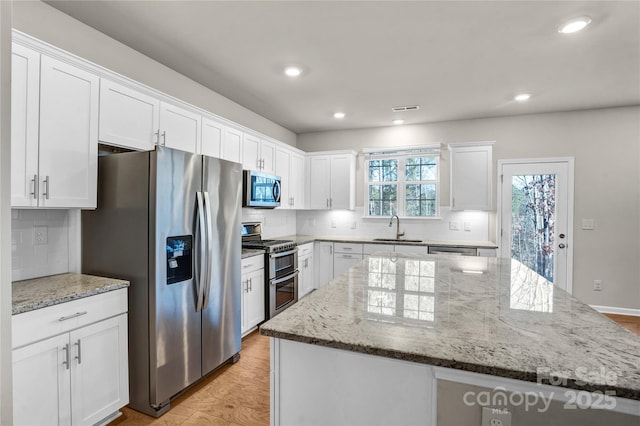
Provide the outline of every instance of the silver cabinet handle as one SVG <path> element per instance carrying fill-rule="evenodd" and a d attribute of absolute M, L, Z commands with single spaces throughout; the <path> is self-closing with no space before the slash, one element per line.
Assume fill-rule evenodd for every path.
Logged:
<path fill-rule="evenodd" d="M 158 145 L 160 144 L 160 133 L 159 128 L 154 134 L 156 140 L 155 144 Z"/>
<path fill-rule="evenodd" d="M 48 176 L 47 175 L 43 181 L 44 191 L 43 190 L 43 195 L 48 201 L 50 194 L 49 188 L 50 182 L 50 177 Z"/>
<path fill-rule="evenodd" d="M 326 202 L 326 207 L 329 208 L 329 200 L 327 197 Z"/>
<path fill-rule="evenodd" d="M 70 350 L 68 342 L 63 348 L 63 349 L 65 352 L 65 357 L 62 363 L 64 366 L 65 364 L 65 369 L 69 370 L 70 366 Z"/>
<path fill-rule="evenodd" d="M 346 254 L 344 254 L 340 257 L 345 258 L 353 258 L 353 256 Z"/>
<path fill-rule="evenodd" d="M 331 246 L 329 246 L 329 253 L 332 254 L 333 254 L 333 247 Z"/>
<path fill-rule="evenodd" d="M 252 278 L 249 278 L 249 291 L 252 292 Z"/>
<path fill-rule="evenodd" d="M 81 311 L 83 312 L 78 312 L 74 314 L 67 316 L 66 316 L 61 317 L 57 320 L 61 322 L 64 321 L 81 316 L 85 315 L 89 312 L 85 311 Z"/>
<path fill-rule="evenodd" d="M 166 130 L 162 132 L 163 142 L 163 146 L 166 146 Z"/>
<path fill-rule="evenodd" d="M 329 198 L 329 207 L 332 208 L 332 198 Z"/>
<path fill-rule="evenodd" d="M 38 193 L 37 189 L 38 179 L 37 174 L 34 174 L 33 177 L 32 181 L 31 179 L 33 190 L 34 191 L 30 192 L 30 195 L 32 195 L 34 199 L 37 199 L 37 193 Z"/>
<path fill-rule="evenodd" d="M 343 247 L 343 250 L 353 250 L 353 248 L 351 247 Z"/>
<path fill-rule="evenodd" d="M 78 364 L 81 364 L 81 341 L 79 338 L 78 340 L 75 344 L 77 347 L 77 356 L 74 358 L 77 359 Z"/>

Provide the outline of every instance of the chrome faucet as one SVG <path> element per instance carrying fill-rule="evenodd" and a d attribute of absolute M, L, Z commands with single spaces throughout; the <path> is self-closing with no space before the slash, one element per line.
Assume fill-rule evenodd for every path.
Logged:
<path fill-rule="evenodd" d="M 393 220 L 395 217 L 397 222 L 396 233 L 396 240 L 397 240 L 401 239 L 399 238 L 405 235 L 405 233 L 404 232 L 400 233 L 399 228 L 400 224 L 400 220 L 398 216 L 396 215 L 392 215 L 388 226 L 391 227 L 393 222 Z"/>

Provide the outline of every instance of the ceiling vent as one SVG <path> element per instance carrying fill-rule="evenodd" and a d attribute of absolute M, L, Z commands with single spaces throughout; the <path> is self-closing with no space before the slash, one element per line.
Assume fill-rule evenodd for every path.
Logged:
<path fill-rule="evenodd" d="M 409 106 L 400 106 L 392 107 L 392 111 L 394 112 L 398 112 L 411 111 L 419 110 L 421 108 L 417 105 L 413 105 Z"/>

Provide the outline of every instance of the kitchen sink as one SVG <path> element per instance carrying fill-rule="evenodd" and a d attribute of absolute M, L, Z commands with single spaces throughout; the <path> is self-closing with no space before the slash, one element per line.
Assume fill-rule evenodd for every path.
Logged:
<path fill-rule="evenodd" d="M 418 243 L 422 243 L 422 240 L 401 239 L 382 238 L 374 238 L 373 241 L 384 242 L 391 242 Z"/>

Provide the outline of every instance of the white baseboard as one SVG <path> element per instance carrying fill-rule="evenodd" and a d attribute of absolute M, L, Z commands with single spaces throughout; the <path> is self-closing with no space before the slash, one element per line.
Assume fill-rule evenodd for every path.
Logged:
<path fill-rule="evenodd" d="M 622 315 L 633 316 L 640 316 L 640 309 L 624 308 L 604 306 L 589 305 L 594 309 L 601 313 L 605 313 Z"/>

